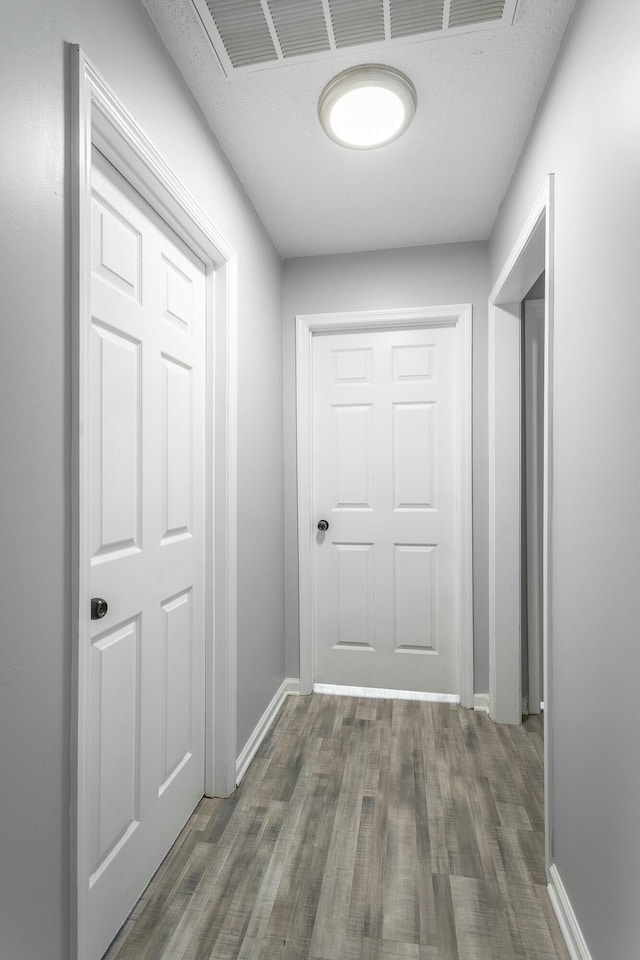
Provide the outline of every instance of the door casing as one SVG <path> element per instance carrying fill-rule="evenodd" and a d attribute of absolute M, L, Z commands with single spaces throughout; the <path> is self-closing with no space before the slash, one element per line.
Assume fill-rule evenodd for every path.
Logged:
<path fill-rule="evenodd" d="M 526 528 L 527 577 L 522 591 L 527 597 L 527 634 L 528 690 L 527 697 L 523 699 L 530 715 L 540 713 L 543 699 L 541 614 L 542 616 L 541 557 L 542 539 L 540 535 L 542 520 L 539 504 L 542 498 L 541 469 L 539 454 L 540 439 L 544 440 L 542 412 L 539 408 L 538 382 L 537 375 L 544 373 L 544 339 L 540 351 L 537 331 L 541 328 L 544 337 L 544 300 L 526 300 L 523 305 L 522 328 L 524 339 L 524 361 L 525 379 L 523 397 L 526 453 L 523 460 L 526 477 L 524 488 L 526 492 L 526 509 L 523 513 L 523 523 Z M 537 359 L 533 360 L 535 348 Z"/>
<path fill-rule="evenodd" d="M 228 796 L 235 788 L 236 747 L 237 527 L 237 256 L 231 245 L 212 223 L 77 45 L 69 45 L 72 85 L 71 166 L 71 296 L 72 300 L 71 371 L 72 448 L 71 489 L 72 545 L 72 635 L 71 878 L 71 947 L 73 960 L 84 960 L 86 953 L 86 912 L 84 892 L 87 878 L 86 826 L 87 808 L 84 791 L 88 747 L 87 724 L 87 676 L 89 585 L 87 422 L 88 418 L 88 345 L 84 320 L 90 308 L 90 189 L 92 144 L 99 150 L 206 265 L 206 501 L 209 507 L 206 512 L 205 681 L 205 793 L 212 796 Z"/>
<path fill-rule="evenodd" d="M 312 462 L 313 368 L 312 358 L 313 336 L 319 333 L 346 333 L 426 327 L 446 324 L 455 326 L 458 339 L 458 409 L 459 413 L 458 458 L 459 500 L 458 504 L 459 592 L 460 647 L 459 652 L 459 691 L 461 705 L 473 707 L 473 579 L 472 532 L 472 304 L 326 314 L 302 315 L 296 316 L 297 466 L 300 665 L 301 694 L 312 693 L 314 683 L 313 589 L 314 567 L 313 466 Z"/>

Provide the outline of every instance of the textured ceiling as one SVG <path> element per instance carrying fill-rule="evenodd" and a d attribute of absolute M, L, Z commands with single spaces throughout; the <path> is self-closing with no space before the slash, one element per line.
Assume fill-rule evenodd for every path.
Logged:
<path fill-rule="evenodd" d="M 418 109 L 412 125 L 399 141 L 375 151 L 350 151 L 327 139 L 317 120 L 317 99 L 327 81 L 342 69 L 373 59 L 366 46 L 303 63 L 297 62 L 226 78 L 189 0 L 142 0 L 281 255 L 288 257 L 484 239 L 488 238 L 557 53 L 575 0 L 520 0 L 515 26 L 391 45 L 383 56 L 378 48 L 374 58 L 407 73 L 417 90 Z"/>

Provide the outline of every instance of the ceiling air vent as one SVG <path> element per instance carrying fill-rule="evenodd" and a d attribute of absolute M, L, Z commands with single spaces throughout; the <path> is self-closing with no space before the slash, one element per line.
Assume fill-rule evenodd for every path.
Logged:
<path fill-rule="evenodd" d="M 442 30 L 444 17 L 445 0 L 393 0 L 390 5 L 390 30 L 391 38 L 406 37 L 429 32 Z"/>
<path fill-rule="evenodd" d="M 229 61 L 234 68 L 277 60 L 279 59 L 260 0 L 206 0 L 206 7 L 215 24 Z"/>
<path fill-rule="evenodd" d="M 505 6 L 505 0 L 451 0 L 448 24 L 450 28 L 498 20 L 502 18 Z"/>
<path fill-rule="evenodd" d="M 270 0 L 268 6 L 274 26 L 282 55 L 284 59 L 330 50 L 329 37 L 323 7 L 317 0 L 298 0 L 294 3 L 289 0 Z"/>
<path fill-rule="evenodd" d="M 367 54 L 376 54 L 379 60 L 392 45 L 474 30 L 513 25 L 518 0 L 191 0 L 227 76 L 267 68 L 297 61 L 327 59 L 338 52 L 367 46 Z"/>
<path fill-rule="evenodd" d="M 335 40 L 336 47 L 341 48 L 385 40 L 384 0 L 328 0 L 330 14 Z"/>

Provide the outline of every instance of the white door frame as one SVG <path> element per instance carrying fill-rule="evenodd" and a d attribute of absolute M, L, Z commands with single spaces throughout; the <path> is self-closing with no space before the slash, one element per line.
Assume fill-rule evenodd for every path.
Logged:
<path fill-rule="evenodd" d="M 550 863 L 551 727 L 552 710 L 551 677 L 552 612 L 551 607 L 552 523 L 552 405 L 554 308 L 553 233 L 554 177 L 549 174 L 489 296 L 489 349 L 488 388 L 489 410 L 489 542 L 490 715 L 497 722 L 516 724 L 521 722 L 521 474 L 521 302 L 541 272 L 545 270 L 545 305 L 543 430 L 544 434 L 542 580 L 543 612 L 543 670 L 546 862 L 548 871 Z"/>
<path fill-rule="evenodd" d="M 528 689 L 526 699 L 528 714 L 540 714 L 540 705 L 543 700 L 543 679 L 540 668 L 542 637 L 541 621 L 542 589 L 540 574 L 542 551 L 541 539 L 537 534 L 541 526 L 539 506 L 542 499 L 538 445 L 543 427 L 539 414 L 538 382 L 535 376 L 528 380 L 526 375 L 532 372 L 525 359 L 525 379 L 523 396 L 527 453 L 523 460 L 525 465 L 526 515 L 526 529 L 527 581 L 523 591 L 527 596 Z M 531 332 L 527 325 L 528 319 L 544 332 L 544 300 L 537 299 L 524 301 L 523 325 L 522 331 L 525 338 L 524 355 L 527 359 L 527 334 Z M 544 369 L 544 341 L 541 361 Z"/>
<path fill-rule="evenodd" d="M 297 457 L 300 663 L 300 685 L 302 694 L 312 693 L 314 680 L 313 588 L 314 568 L 313 464 L 312 460 L 313 370 L 312 361 L 313 335 L 319 333 L 351 333 L 450 325 L 456 327 L 458 338 L 458 400 L 459 420 L 458 453 L 459 489 L 458 516 L 460 591 L 459 602 L 460 621 L 459 686 L 460 703 L 467 707 L 473 707 L 473 585 L 472 540 L 472 304 L 296 316 Z"/>
<path fill-rule="evenodd" d="M 88 425 L 88 344 L 85 321 L 90 311 L 90 219 L 92 146 L 96 146 L 206 265 L 206 433 L 205 710 L 205 794 L 227 797 L 235 788 L 236 743 L 237 531 L 237 257 L 235 251 L 207 217 L 110 88 L 76 45 L 70 45 L 72 88 L 71 212 L 72 236 L 72 355 L 70 368 L 72 387 L 72 502 L 72 650 L 71 865 L 72 957 L 76 960 L 86 957 L 87 801 L 83 791 L 88 757 L 87 714 L 87 674 L 90 600 L 88 570 L 89 542 L 87 431 Z"/>

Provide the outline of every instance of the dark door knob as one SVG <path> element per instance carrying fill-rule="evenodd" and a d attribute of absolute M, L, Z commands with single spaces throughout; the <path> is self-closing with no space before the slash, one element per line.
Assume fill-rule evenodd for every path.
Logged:
<path fill-rule="evenodd" d="M 108 609 L 108 605 L 107 601 L 101 598 L 91 598 L 91 619 L 94 620 L 102 619 L 107 613 Z"/>
<path fill-rule="evenodd" d="M 329 527 L 329 522 L 323 519 L 319 521 L 318 520 L 317 529 L 322 532 L 327 531 Z"/>

